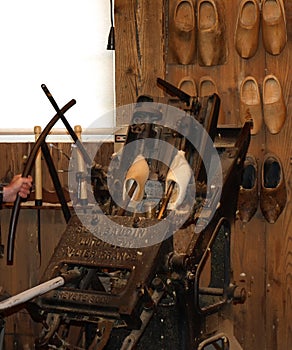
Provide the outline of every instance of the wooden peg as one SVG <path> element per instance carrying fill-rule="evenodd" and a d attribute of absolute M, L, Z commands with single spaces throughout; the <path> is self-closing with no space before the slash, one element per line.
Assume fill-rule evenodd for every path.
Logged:
<path fill-rule="evenodd" d="M 41 149 L 39 149 L 35 160 L 35 177 L 34 181 L 35 183 L 35 205 L 37 206 L 41 206 L 42 204 L 42 173 L 41 154 Z M 41 128 L 40 126 L 36 126 L 34 127 L 35 141 L 36 141 L 40 135 L 41 133 Z"/>
<path fill-rule="evenodd" d="M 87 185 L 85 176 L 86 174 L 86 169 L 84 160 L 82 156 L 82 154 L 78 148 L 77 153 L 77 170 L 80 175 L 78 186 L 78 194 L 77 192 L 78 200 L 79 204 L 83 205 L 87 205 L 88 204 L 87 191 Z M 80 125 L 76 125 L 75 127 L 74 125 L 74 131 L 76 135 L 80 141 L 81 143 L 82 138 L 81 136 L 82 132 L 82 128 Z"/>

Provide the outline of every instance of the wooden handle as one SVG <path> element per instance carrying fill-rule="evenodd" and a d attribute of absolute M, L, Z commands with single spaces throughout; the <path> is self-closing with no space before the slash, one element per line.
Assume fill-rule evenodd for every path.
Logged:
<path fill-rule="evenodd" d="M 41 148 L 37 151 L 37 155 L 35 159 L 35 180 L 34 178 L 35 186 L 35 205 L 42 205 L 42 173 L 41 154 Z M 41 128 L 40 126 L 35 126 L 34 128 L 35 140 L 36 142 L 41 133 Z"/>
<path fill-rule="evenodd" d="M 85 205 L 87 204 L 87 194 L 86 179 L 82 178 L 80 183 L 80 187 L 78 197 L 80 204 Z M 77 153 L 77 166 L 78 172 L 82 174 L 86 174 L 85 164 L 83 159 L 82 154 L 78 148 Z M 75 127 L 74 125 L 74 131 L 80 141 L 81 141 L 82 128 L 80 125 L 76 125 Z"/>

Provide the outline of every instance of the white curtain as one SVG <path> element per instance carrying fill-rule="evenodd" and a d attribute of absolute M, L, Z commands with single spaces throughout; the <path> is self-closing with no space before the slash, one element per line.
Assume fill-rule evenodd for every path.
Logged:
<path fill-rule="evenodd" d="M 113 110 L 114 102 L 114 73 L 113 69 L 114 51 L 106 50 L 107 43 L 110 26 L 110 0 L 10 0 L 0 2 L 0 99 L 1 121 L 0 129 L 19 129 L 32 130 L 35 125 L 45 126 L 55 113 L 53 108 L 41 88 L 41 84 L 45 83 L 58 104 L 60 108 L 73 98 L 78 102 L 66 114 L 68 120 L 72 126 L 78 124 L 85 128 L 98 119 L 97 125 L 101 128 L 110 128 L 114 126 L 113 112 L 110 116 L 108 112 Z M 64 124 L 58 123 L 57 128 L 62 128 Z"/>

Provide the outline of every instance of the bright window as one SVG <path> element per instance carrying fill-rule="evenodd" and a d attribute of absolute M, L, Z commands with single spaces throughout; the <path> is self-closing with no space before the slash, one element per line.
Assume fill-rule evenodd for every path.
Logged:
<path fill-rule="evenodd" d="M 1 132 L 11 129 L 31 132 L 36 124 L 44 127 L 56 113 L 41 88 L 41 84 L 45 83 L 58 104 L 60 108 L 73 98 L 78 102 L 65 115 L 72 127 L 77 124 L 85 128 L 98 119 L 98 128 L 113 128 L 115 123 L 113 113 L 107 113 L 113 110 L 114 102 L 114 52 L 106 49 L 110 25 L 110 0 L 11 0 L 2 2 L 0 6 L 0 32 L 1 40 L 0 69 L 0 80 Z M 63 128 L 63 124 L 59 122 L 56 127 Z"/>

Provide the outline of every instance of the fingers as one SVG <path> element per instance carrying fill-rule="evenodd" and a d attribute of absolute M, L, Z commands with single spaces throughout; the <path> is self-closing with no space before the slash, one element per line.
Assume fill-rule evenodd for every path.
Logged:
<path fill-rule="evenodd" d="M 29 176 L 26 178 L 21 178 L 22 183 L 20 188 L 19 190 L 19 194 L 22 198 L 26 198 L 30 193 L 30 190 L 32 186 L 32 178 L 33 177 Z"/>
<path fill-rule="evenodd" d="M 15 175 L 12 180 L 11 182 L 11 186 L 14 187 L 15 192 L 18 192 L 18 195 L 23 198 L 28 198 L 26 197 L 30 194 L 30 190 L 32 186 L 32 178 L 30 175 L 27 177 L 23 177 L 20 175 Z"/>
<path fill-rule="evenodd" d="M 27 198 L 27 197 L 30 193 L 30 191 L 26 189 L 20 189 L 20 191 L 18 193 L 21 198 Z"/>
<path fill-rule="evenodd" d="M 20 197 L 24 198 L 28 198 L 27 197 L 30 193 L 30 187 L 28 187 L 22 186 L 19 191 L 18 193 Z"/>
<path fill-rule="evenodd" d="M 29 189 L 32 185 L 32 177 L 30 175 L 26 178 L 21 177 L 23 178 L 21 178 L 22 184 L 23 185 L 25 185 L 29 187 Z"/>

